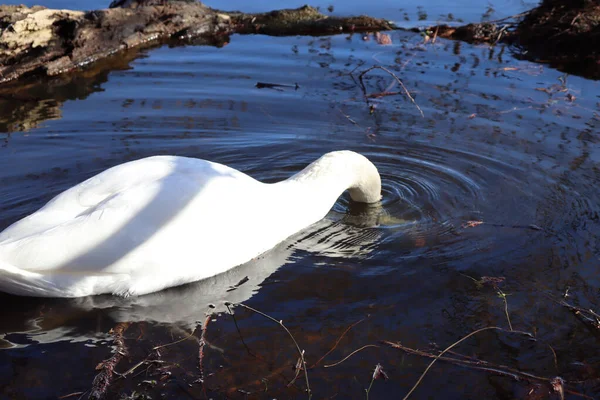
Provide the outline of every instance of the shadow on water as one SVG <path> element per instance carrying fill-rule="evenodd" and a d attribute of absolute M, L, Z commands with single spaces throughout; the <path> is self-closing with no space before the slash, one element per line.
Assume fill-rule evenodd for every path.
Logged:
<path fill-rule="evenodd" d="M 62 117 L 61 108 L 66 101 L 73 100 L 84 100 L 92 93 L 104 90 L 102 85 L 108 81 L 110 74 L 116 71 L 125 71 L 131 69 L 131 63 L 135 60 L 147 58 L 148 47 L 156 47 L 161 43 L 157 43 L 131 50 L 123 51 L 94 63 L 91 67 L 85 67 L 80 70 L 50 78 L 25 78 L 13 83 L 0 85 L 0 133 L 6 133 L 28 131 L 37 127 L 45 121 L 52 120 L 57 120 Z M 180 46 L 185 45 L 196 45 L 222 47 L 229 38 L 221 37 L 217 41 L 200 38 L 192 40 L 173 42 L 172 45 Z M 163 42 L 168 44 L 172 41 L 167 40 Z"/>
<path fill-rule="evenodd" d="M 50 120 L 59 120 L 62 116 L 61 109 L 64 102 L 70 100 L 83 100 L 93 93 L 102 90 L 102 84 L 108 81 L 111 72 L 130 69 L 130 62 L 144 55 L 139 51 L 130 51 L 102 60 L 92 68 L 70 74 L 61 75 L 55 78 L 35 79 L 28 79 L 0 86 L 0 132 L 9 132 L 28 131 L 37 127 L 45 121 Z"/>

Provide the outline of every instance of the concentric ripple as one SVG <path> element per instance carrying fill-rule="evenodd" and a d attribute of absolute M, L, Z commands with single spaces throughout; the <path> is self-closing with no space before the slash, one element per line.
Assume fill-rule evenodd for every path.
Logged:
<path fill-rule="evenodd" d="M 383 255 L 388 247 L 390 258 L 411 258 L 425 254 L 429 257 L 443 256 L 464 257 L 475 254 L 490 247 L 503 233 L 481 234 L 482 230 L 506 228 L 506 232 L 524 221 L 533 224 L 534 209 L 527 207 L 536 190 L 527 182 L 526 173 L 517 167 L 490 157 L 421 144 L 410 143 L 391 151 L 389 147 L 374 147 L 362 152 L 378 167 L 382 180 L 382 199 L 379 205 L 363 205 L 352 202 L 347 195 L 342 196 L 335 205 L 329 218 L 333 223 L 325 226 L 313 227 L 312 234 L 319 237 L 319 241 L 311 240 L 313 251 L 324 255 L 339 256 L 340 252 L 360 257 Z M 293 172 L 294 167 L 285 163 L 294 158 L 281 153 L 276 162 L 279 170 Z M 514 204 L 501 201 L 500 193 L 508 193 L 521 204 L 520 210 L 515 210 Z M 500 252 L 504 253 L 512 251 L 513 246 L 503 246 Z M 300 248 L 306 248 L 301 239 L 295 243 Z"/>

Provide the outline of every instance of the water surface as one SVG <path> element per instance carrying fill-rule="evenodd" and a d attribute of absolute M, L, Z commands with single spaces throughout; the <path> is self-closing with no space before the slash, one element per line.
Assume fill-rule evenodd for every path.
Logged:
<path fill-rule="evenodd" d="M 369 34 L 322 37 L 233 36 L 223 48 L 189 45 L 148 50 L 135 59 L 113 60 L 113 72 L 90 72 L 3 94 L 0 100 L 0 229 L 32 212 L 61 191 L 115 164 L 155 154 L 174 154 L 220 161 L 270 183 L 288 177 L 328 150 L 351 149 L 367 155 L 381 171 L 384 196 L 380 207 L 356 207 L 343 195 L 325 220 L 291 238 L 259 259 L 214 279 L 139 298 L 118 299 L 108 296 L 70 300 L 29 299 L 0 294 L 0 398 L 50 399 L 90 389 L 98 363 L 112 355 L 110 329 L 120 322 L 131 322 L 125 334 L 130 353 L 116 369 L 121 373 L 148 357 L 157 358 L 153 348 L 194 334 L 192 338 L 159 350 L 163 364 L 145 365 L 112 385 L 110 395 L 138 393 L 175 398 L 307 398 L 302 374 L 291 386 L 298 354 L 286 332 L 270 320 L 238 306 L 233 320 L 223 302 L 243 302 L 285 323 L 304 351 L 310 367 L 335 346 L 334 350 L 308 372 L 314 398 L 362 398 L 377 363 L 381 363 L 391 379 L 373 383 L 370 398 L 395 398 L 408 392 L 430 360 L 408 355 L 379 343 L 384 339 L 420 349 L 443 348 L 478 328 L 496 326 L 531 332 L 537 340 L 497 331 L 483 332 L 455 348 L 457 352 L 546 378 L 557 376 L 575 382 L 569 389 L 595 398 L 600 392 L 597 376 L 600 360 L 596 336 L 567 309 L 557 303 L 567 292 L 570 303 L 599 311 L 600 153 L 598 146 L 600 84 L 513 58 L 509 48 L 477 46 L 442 40 L 424 45 L 421 35 L 391 31 L 392 46 L 380 46 Z M 522 398 L 549 390 L 545 384 L 528 382 L 438 362 L 414 394 L 415 398 Z M 403 94 L 371 99 L 368 107 L 357 79 L 360 72 L 374 65 L 385 66 L 401 78 L 423 113 Z M 404 11 L 412 18 L 420 11 L 411 5 L 382 2 L 375 6 L 334 4 L 334 13 L 376 13 L 398 8 L 390 17 L 402 21 Z M 479 20 L 488 3 L 459 3 L 452 11 L 434 1 L 423 7 L 434 17 L 450 12 L 469 21 Z M 366 92 L 402 91 L 391 75 L 377 69 L 364 76 Z M 215 313 L 207 329 L 201 373 L 198 357 L 200 328 L 208 312 Z M 495 7 L 508 15 L 529 8 L 526 3 L 508 1 Z M 299 84 L 299 89 L 257 89 L 256 82 Z M 326 368 L 364 345 L 371 345 L 339 365 Z M 475 283 L 484 276 L 503 280 L 498 286 Z M 236 2 L 224 3 L 220 8 L 254 10 Z M 71 3 L 56 1 L 56 7 L 73 7 Z M 259 1 L 252 8 L 273 8 Z"/>

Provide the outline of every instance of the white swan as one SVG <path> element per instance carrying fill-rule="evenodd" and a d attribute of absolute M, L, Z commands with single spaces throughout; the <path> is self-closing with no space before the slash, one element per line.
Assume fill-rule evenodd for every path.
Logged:
<path fill-rule="evenodd" d="M 326 154 L 292 177 L 276 184 L 264 184 L 241 172 L 223 165 L 203 160 L 171 156 L 156 156 L 122 164 L 107 170 L 60 194 L 35 213 L 13 224 L 0 234 L 0 291 L 21 295 L 45 297 L 76 297 L 108 293 L 125 296 L 145 294 L 213 276 L 244 263 L 265 252 L 295 233 L 323 218 L 343 191 L 347 190 L 354 201 L 370 203 L 379 201 L 381 196 L 381 181 L 376 167 L 362 155 L 349 151 L 337 151 Z"/>

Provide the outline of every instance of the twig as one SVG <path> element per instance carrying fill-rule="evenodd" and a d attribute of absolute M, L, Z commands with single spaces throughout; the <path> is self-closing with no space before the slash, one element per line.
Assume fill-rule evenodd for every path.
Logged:
<path fill-rule="evenodd" d="M 152 360 L 144 359 L 133 366 L 122 374 L 119 374 L 119 378 L 124 378 L 128 375 L 132 373 L 138 368 L 142 365 L 146 364 L 150 364 L 157 363 L 162 364 L 166 363 L 166 361 L 154 359 Z"/>
<path fill-rule="evenodd" d="M 363 346 L 362 347 L 352 352 L 341 360 L 335 363 L 327 365 L 324 365 L 325 368 L 333 367 L 338 365 L 350 358 L 350 357 L 366 348 L 373 347 L 374 347 L 378 348 L 379 346 L 371 344 Z"/>
<path fill-rule="evenodd" d="M 405 400 L 414 392 L 425 376 L 429 370 L 438 359 L 444 354 L 462 342 L 474 335 L 483 331 L 490 330 L 497 330 L 506 331 L 502 328 L 493 326 L 494 327 L 485 327 L 472 332 L 455 342 L 451 345 L 445 349 L 438 355 L 434 359 L 427 367 L 421 375 L 418 380 L 410 390 L 404 397 L 403 400 Z"/>
<path fill-rule="evenodd" d="M 359 68 L 361 67 L 366 63 L 362 60 L 361 59 L 358 63 L 358 65 L 347 74 L 350 75 L 353 79 L 353 73 Z"/>
<path fill-rule="evenodd" d="M 76 392 L 65 395 L 58 397 L 58 399 L 65 399 L 67 398 L 76 396 L 84 394 L 86 392 L 83 392 L 79 391 L 81 392 Z"/>
<path fill-rule="evenodd" d="M 337 340 L 332 348 L 327 352 L 316 362 L 310 367 L 311 369 L 318 365 L 322 360 L 334 350 L 342 339 L 350 329 L 351 329 L 355 326 L 364 321 L 364 318 L 360 320 L 355 322 L 348 327 Z"/>
<path fill-rule="evenodd" d="M 371 380 L 368 388 L 366 390 L 365 388 L 366 395 L 366 399 L 368 400 L 369 398 L 370 391 L 372 387 L 373 383 L 375 379 L 374 374 Z"/>
<path fill-rule="evenodd" d="M 508 311 L 507 296 L 506 294 L 499 289 L 497 289 L 497 293 L 500 298 L 502 298 L 502 299 L 504 303 L 504 309 L 505 313 L 508 323 L 511 332 L 513 329 Z"/>
<path fill-rule="evenodd" d="M 439 29 L 439 25 L 437 26 L 436 27 L 436 31 L 435 29 L 434 35 L 432 39 L 432 44 L 435 44 L 438 34 Z"/>
<path fill-rule="evenodd" d="M 449 362 L 459 365 L 464 366 L 478 370 L 495 373 L 496 374 L 510 377 L 517 381 L 524 379 L 530 381 L 539 381 L 552 386 L 553 382 L 556 378 L 547 378 L 534 375 L 530 373 L 519 371 L 505 366 L 495 365 L 483 360 L 470 361 L 471 357 L 449 351 L 447 351 L 465 359 L 440 356 L 441 354 L 437 356 L 433 354 L 404 346 L 398 343 L 394 343 L 389 341 L 383 341 L 381 342 L 408 353 L 421 356 Z M 593 398 L 584 394 L 564 388 L 564 392 L 588 399 L 593 400 Z M 578 381 L 571 381 L 572 384 L 584 382 Z M 523 334 L 529 334 L 524 332 L 512 331 Z"/>
<path fill-rule="evenodd" d="M 300 89 L 298 83 L 293 84 L 295 85 L 283 84 L 278 84 L 261 82 L 257 82 L 255 86 L 255 87 L 260 89 L 265 88 L 269 88 L 276 89 L 281 87 L 288 88 L 293 88 L 296 90 Z"/>
<path fill-rule="evenodd" d="M 351 118 L 347 115 L 340 109 L 338 107 L 338 111 L 349 121 L 354 125 L 359 126 L 358 123 L 357 123 Z"/>
<path fill-rule="evenodd" d="M 547 345 L 550 349 L 553 355 L 554 362 L 556 371 L 558 374 L 559 370 L 557 358 L 556 352 L 550 344 L 547 344 Z"/>
<path fill-rule="evenodd" d="M 380 98 L 384 97 L 397 95 L 403 93 L 401 92 L 391 92 L 383 91 L 385 92 L 372 93 L 367 96 L 369 98 Z"/>
<path fill-rule="evenodd" d="M 123 335 L 129 326 L 129 323 L 118 323 L 111 331 L 114 338 L 113 342 L 116 347 L 116 351 L 109 359 L 102 362 L 97 365 L 96 369 L 100 371 L 95 377 L 92 383 L 92 387 L 88 398 L 98 400 L 104 397 L 111 383 L 115 367 L 127 353 L 127 349 L 125 345 Z"/>
<path fill-rule="evenodd" d="M 152 350 L 155 351 L 162 348 L 177 344 L 189 339 L 193 337 L 195 333 L 195 330 L 187 336 L 174 342 L 169 343 L 153 347 Z"/>
<path fill-rule="evenodd" d="M 519 17 L 524 16 L 530 13 L 531 10 L 529 10 L 524 12 L 510 16 L 495 20 L 484 22 L 487 24 L 495 24 L 495 23 L 504 21 L 510 19 L 515 19 Z"/>
<path fill-rule="evenodd" d="M 227 303 L 225 304 L 228 310 L 230 315 L 232 316 L 234 323 L 234 324 L 239 335 L 242 343 L 246 349 L 247 353 L 252 356 L 264 362 L 264 358 L 252 352 L 248 345 L 246 343 L 240 329 L 234 314 L 230 307 L 231 303 Z"/>
<path fill-rule="evenodd" d="M 269 364 L 269 362 L 265 358 L 260 355 L 253 352 L 250 348 L 245 341 L 242 333 L 237 322 L 235 315 L 230 307 L 232 304 L 228 303 L 224 305 L 228 308 L 229 313 L 233 319 L 235 326 L 241 341 L 249 355 L 264 363 Z M 278 370 L 272 371 L 268 377 L 276 375 L 280 375 L 284 379 L 288 379 L 282 372 L 283 368 L 279 368 Z M 296 378 L 299 374 L 299 370 L 296 374 Z M 266 377 L 262 379 L 266 379 Z"/>
<path fill-rule="evenodd" d="M 302 358 L 298 358 L 298 359 L 294 367 L 295 371 L 295 374 L 291 381 L 285 386 L 290 387 L 296 382 L 296 381 L 302 369 Z M 304 354 L 304 350 L 303 349 L 302 354 Z"/>
<path fill-rule="evenodd" d="M 538 381 L 546 383 L 550 383 L 551 379 L 534 375 L 529 373 L 513 369 L 505 366 L 492 364 L 483 360 L 472 359 L 472 358 L 461 354 L 455 353 L 454 354 L 461 358 L 456 358 L 436 355 L 423 351 L 413 349 L 402 345 L 398 343 L 394 343 L 389 341 L 381 341 L 384 343 L 408 353 L 430 358 L 435 358 L 439 360 L 453 363 L 458 365 L 470 367 L 470 368 L 492 372 L 502 375 L 509 376 L 516 380 L 524 379 Z M 447 353 L 453 353 L 451 350 Z"/>
<path fill-rule="evenodd" d="M 424 118 L 424 113 L 415 101 L 408 90 L 400 79 L 391 71 L 384 67 L 380 66 L 372 66 L 359 74 L 359 80 L 364 96 L 366 102 L 368 106 L 372 109 L 372 107 L 368 100 L 368 95 L 363 80 L 363 76 L 369 72 L 375 69 L 380 69 L 391 75 L 400 85 L 404 91 L 407 96 L 416 107 L 419 111 L 422 117 Z"/>
<path fill-rule="evenodd" d="M 242 303 L 236 303 L 233 305 L 238 305 L 243 307 L 264 317 L 276 323 L 282 327 L 287 333 L 294 343 L 302 361 L 307 388 L 307 392 L 310 400 L 311 396 L 312 398 L 312 393 L 310 387 L 307 368 L 306 363 L 304 356 L 304 351 L 301 350 L 296 340 L 292 334 L 287 327 L 283 324 L 282 320 L 278 320 L 264 313 Z M 231 304 L 230 302 L 226 304 Z"/>
<path fill-rule="evenodd" d="M 600 329 L 600 316 L 592 310 L 590 309 L 587 310 L 570 304 L 564 300 L 560 300 L 562 301 L 558 301 L 559 304 L 569 309 L 578 319 L 584 323 L 586 327 L 596 334 L 598 334 Z"/>

